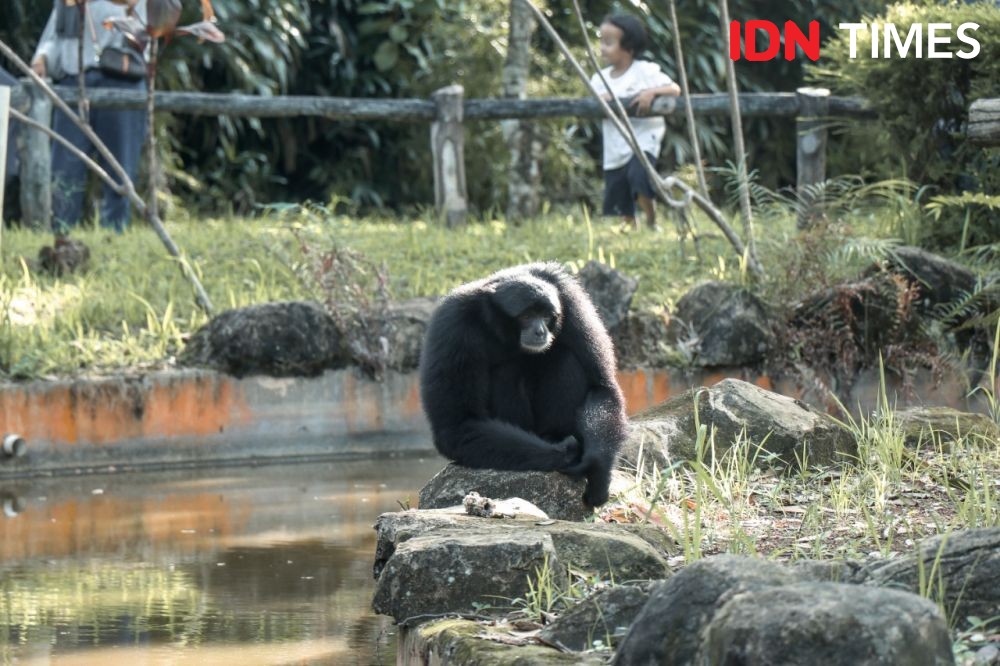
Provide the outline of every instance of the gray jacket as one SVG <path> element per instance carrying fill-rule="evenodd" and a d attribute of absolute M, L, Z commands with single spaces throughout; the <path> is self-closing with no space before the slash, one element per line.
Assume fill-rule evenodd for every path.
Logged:
<path fill-rule="evenodd" d="M 88 20 L 83 24 L 85 69 L 96 68 L 100 50 L 110 47 L 121 48 L 124 44 L 124 37 L 117 30 L 105 28 L 103 24 L 106 19 L 125 15 L 127 9 L 108 0 L 89 0 L 88 5 Z M 54 80 L 79 73 L 78 56 L 78 38 L 60 36 L 56 30 L 57 20 L 57 9 L 53 9 L 36 49 L 32 62 L 36 61 L 41 55 L 45 57 L 47 73 Z M 146 17 L 146 0 L 139 0 L 135 8 L 136 15 L 145 23 Z M 94 33 L 98 39 L 95 48 Z M 63 0 L 56 0 L 61 4 Z"/>

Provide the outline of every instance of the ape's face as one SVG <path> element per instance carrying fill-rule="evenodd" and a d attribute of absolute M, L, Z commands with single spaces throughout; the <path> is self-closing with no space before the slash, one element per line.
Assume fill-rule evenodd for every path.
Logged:
<path fill-rule="evenodd" d="M 492 295 L 492 300 L 502 314 L 504 337 L 517 346 L 520 353 L 539 354 L 548 351 L 552 345 L 559 331 L 561 324 L 561 307 L 558 291 L 554 285 L 536 278 L 521 275 L 518 280 L 505 280 L 496 285 Z"/>
<path fill-rule="evenodd" d="M 556 323 L 555 315 L 530 310 L 518 316 L 518 322 L 520 326 L 520 347 L 522 352 L 536 354 L 546 352 L 551 346 L 555 338 L 554 328 Z"/>

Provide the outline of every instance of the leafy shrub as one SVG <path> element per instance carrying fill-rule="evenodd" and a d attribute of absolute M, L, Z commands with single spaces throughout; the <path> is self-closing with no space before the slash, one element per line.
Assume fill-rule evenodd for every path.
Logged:
<path fill-rule="evenodd" d="M 895 3 L 878 15 L 864 17 L 863 22 L 894 23 L 902 36 L 912 24 L 949 23 L 955 27 L 968 21 L 980 25 L 975 35 L 983 49 L 976 58 L 927 59 L 905 58 L 870 58 L 871 38 L 869 31 L 858 31 L 858 58 L 849 59 L 850 36 L 846 30 L 824 46 L 821 64 L 808 67 L 808 80 L 830 88 L 836 94 L 858 94 L 870 100 L 879 114 L 876 122 L 851 123 L 842 137 L 829 147 L 831 169 L 871 174 L 877 177 L 904 176 L 929 187 L 928 194 L 947 194 L 970 190 L 996 194 L 1000 185 L 1000 152 L 970 145 L 964 138 L 969 105 L 978 98 L 1000 96 L 1000 8 L 994 2 L 958 3 Z M 959 243 L 964 223 L 964 211 L 956 207 L 925 224 L 923 241 L 937 245 Z M 1000 223 L 991 220 L 988 209 L 974 209 L 968 239 L 973 244 L 995 238 L 1000 231 Z M 953 38 L 949 50 L 967 50 L 967 46 Z"/>

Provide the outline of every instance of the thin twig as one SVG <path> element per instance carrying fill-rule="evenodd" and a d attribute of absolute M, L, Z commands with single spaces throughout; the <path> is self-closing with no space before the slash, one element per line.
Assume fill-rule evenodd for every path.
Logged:
<path fill-rule="evenodd" d="M 159 217 L 159 204 L 157 188 L 157 182 L 159 175 L 155 125 L 155 88 L 158 63 L 158 52 L 159 38 L 154 37 L 150 44 L 150 57 L 147 67 L 147 96 L 146 107 L 148 130 L 147 139 L 148 191 L 149 209 L 147 214 L 149 218 Z"/>
<path fill-rule="evenodd" d="M 699 183 L 699 189 L 702 195 L 708 197 L 708 188 L 700 148 L 700 143 L 697 136 L 697 126 L 693 110 L 693 105 L 691 100 L 680 30 L 676 8 L 676 0 L 669 0 L 669 7 L 673 29 L 673 33 L 675 44 L 675 56 L 684 102 L 689 134 L 689 140 L 692 146 L 693 156 Z"/>
<path fill-rule="evenodd" d="M 204 312 L 210 316 L 214 312 L 214 308 L 198 277 L 168 233 L 158 216 L 147 216 L 147 205 L 137 193 L 133 182 L 121 164 L 88 124 L 83 122 L 77 114 L 58 95 L 46 81 L 40 77 L 4 42 L 0 39 L 0 54 L 6 57 L 36 85 L 47 96 L 53 101 L 54 106 L 65 114 L 81 131 L 111 168 L 115 175 L 121 179 L 120 185 L 124 194 L 141 215 L 146 216 L 150 224 L 170 255 L 177 260 L 183 274 L 190 282 L 195 293 L 195 300 Z"/>
<path fill-rule="evenodd" d="M 605 115 L 626 140 L 651 179 L 657 186 L 658 193 L 670 206 L 678 203 L 664 194 L 665 190 L 675 187 L 683 192 L 685 197 L 699 206 L 720 229 L 741 257 L 746 254 L 742 241 L 710 200 L 695 191 L 682 181 L 670 176 L 665 178 L 659 175 L 649 162 L 644 153 L 638 149 L 638 143 L 629 123 L 622 123 L 605 100 L 590 83 L 589 79 L 579 62 L 542 12 L 529 0 L 520 0 L 530 7 L 537 19 L 597 100 Z M 758 275 L 763 275 L 764 271 L 753 255 L 748 257 L 748 265 L 751 271 Z M 618 108 L 625 112 L 619 101 L 613 96 Z M 587 45 L 588 52 L 592 55 L 592 49 L 588 40 Z"/>
<path fill-rule="evenodd" d="M 669 0 L 669 5 L 675 49 L 675 59 L 680 81 L 680 85 L 685 107 L 685 112 L 690 143 L 699 186 L 699 191 L 703 196 L 708 197 L 708 187 L 697 134 L 697 128 L 686 70 L 685 59 L 675 0 Z M 680 211 L 682 228 L 692 237 L 696 255 L 701 262 L 700 241 L 685 211 Z"/>
<path fill-rule="evenodd" d="M 106 184 L 115 192 L 120 195 L 125 196 L 126 192 L 124 187 L 120 184 L 115 182 L 111 176 L 95 161 L 70 141 L 47 126 L 12 108 L 10 112 L 10 117 L 21 123 L 45 134 L 62 145 L 85 164 Z"/>
<path fill-rule="evenodd" d="M 89 14 L 88 5 L 88 0 L 80 0 L 78 10 L 80 21 L 80 31 L 78 37 L 78 88 L 79 92 L 78 109 L 79 116 L 83 122 L 89 123 L 89 107 L 88 100 L 86 96 L 86 69 L 84 63 L 84 52 L 85 32 L 88 19 L 92 20 Z M 94 39 L 94 48 L 97 49 L 96 38 Z"/>
<path fill-rule="evenodd" d="M 138 197 L 127 173 L 120 163 L 88 124 L 84 123 L 70 107 L 52 88 L 47 82 L 36 74 L 6 43 L 0 40 L 0 53 L 7 58 L 20 70 L 47 96 L 52 100 L 55 108 L 62 112 L 82 131 L 84 135 L 94 146 L 126 188 L 129 198 Z M 146 204 L 139 198 L 143 211 Z"/>
<path fill-rule="evenodd" d="M 746 151 L 743 134 L 734 61 L 728 57 L 723 59 L 726 64 L 727 85 L 730 99 L 730 111 L 737 162 L 739 196 L 744 228 L 744 234 L 747 239 L 748 252 L 750 257 L 756 257 L 754 237 L 752 205 L 751 207 L 746 160 Z M 719 0 L 722 35 L 726 35 L 730 27 L 730 20 L 727 0 Z"/>

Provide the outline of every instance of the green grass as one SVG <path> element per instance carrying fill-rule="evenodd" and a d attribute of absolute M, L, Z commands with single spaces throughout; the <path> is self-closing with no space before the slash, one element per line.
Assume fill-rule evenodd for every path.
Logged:
<path fill-rule="evenodd" d="M 275 300 L 319 297 L 299 279 L 305 263 L 298 238 L 317 251 L 338 244 L 359 251 L 388 269 L 392 298 L 442 295 L 459 284 L 512 264 L 541 260 L 557 260 L 577 269 L 591 258 L 606 262 L 640 280 L 633 308 L 671 307 L 686 290 L 703 279 L 745 282 L 740 260 L 714 227 L 699 214 L 692 215 L 701 238 L 699 258 L 690 239 L 682 243 L 669 217 L 660 214 L 664 232 L 620 232 L 617 220 L 589 219 L 580 209 L 548 213 L 515 227 L 498 220 L 478 221 L 458 230 L 446 230 L 430 214 L 399 218 L 361 218 L 331 214 L 321 207 L 278 207 L 254 219 L 195 219 L 177 210 L 167 228 L 199 274 L 217 310 Z M 141 224 L 119 237 L 93 228 L 73 232 L 92 249 L 91 265 L 87 271 L 57 279 L 39 272 L 35 261 L 40 247 L 51 243 L 51 236 L 22 229 L 5 230 L 0 254 L 0 377 L 11 379 L 96 374 L 169 365 L 187 337 L 207 320 L 194 304 L 191 289 L 152 231 Z M 904 199 L 886 204 L 883 196 L 873 210 L 850 203 L 850 227 L 838 221 L 822 234 L 803 239 L 795 230 L 794 217 L 786 200 L 768 201 L 764 192 L 757 213 L 758 249 L 769 277 L 760 287 L 765 296 L 781 303 L 813 286 L 819 273 L 850 275 L 869 260 L 865 253 L 890 234 L 912 213 Z"/>
<path fill-rule="evenodd" d="M 730 252 L 716 240 L 703 241 L 703 254 L 712 260 L 701 264 L 692 256 L 681 256 L 674 233 L 620 233 L 611 222 L 588 223 L 580 214 L 548 215 L 516 228 L 494 220 L 451 231 L 424 219 L 357 219 L 300 210 L 253 219 L 200 220 L 183 218 L 168 225 L 169 231 L 196 268 L 217 310 L 274 300 L 315 297 L 299 278 L 296 269 L 304 260 L 293 230 L 317 250 L 340 242 L 387 266 L 393 298 L 444 294 L 458 284 L 511 264 L 539 260 L 559 260 L 578 267 L 591 258 L 604 260 L 641 279 L 637 305 L 669 304 L 702 277 L 732 278 L 735 265 Z M 92 249 L 90 269 L 58 279 L 40 272 L 36 260 L 40 247 L 51 243 L 51 235 L 20 229 L 4 231 L 0 277 L 0 376 L 17 379 L 97 373 L 169 364 L 185 337 L 207 321 L 194 302 L 190 287 L 151 230 L 140 225 L 120 236 L 89 228 L 73 232 Z"/>

